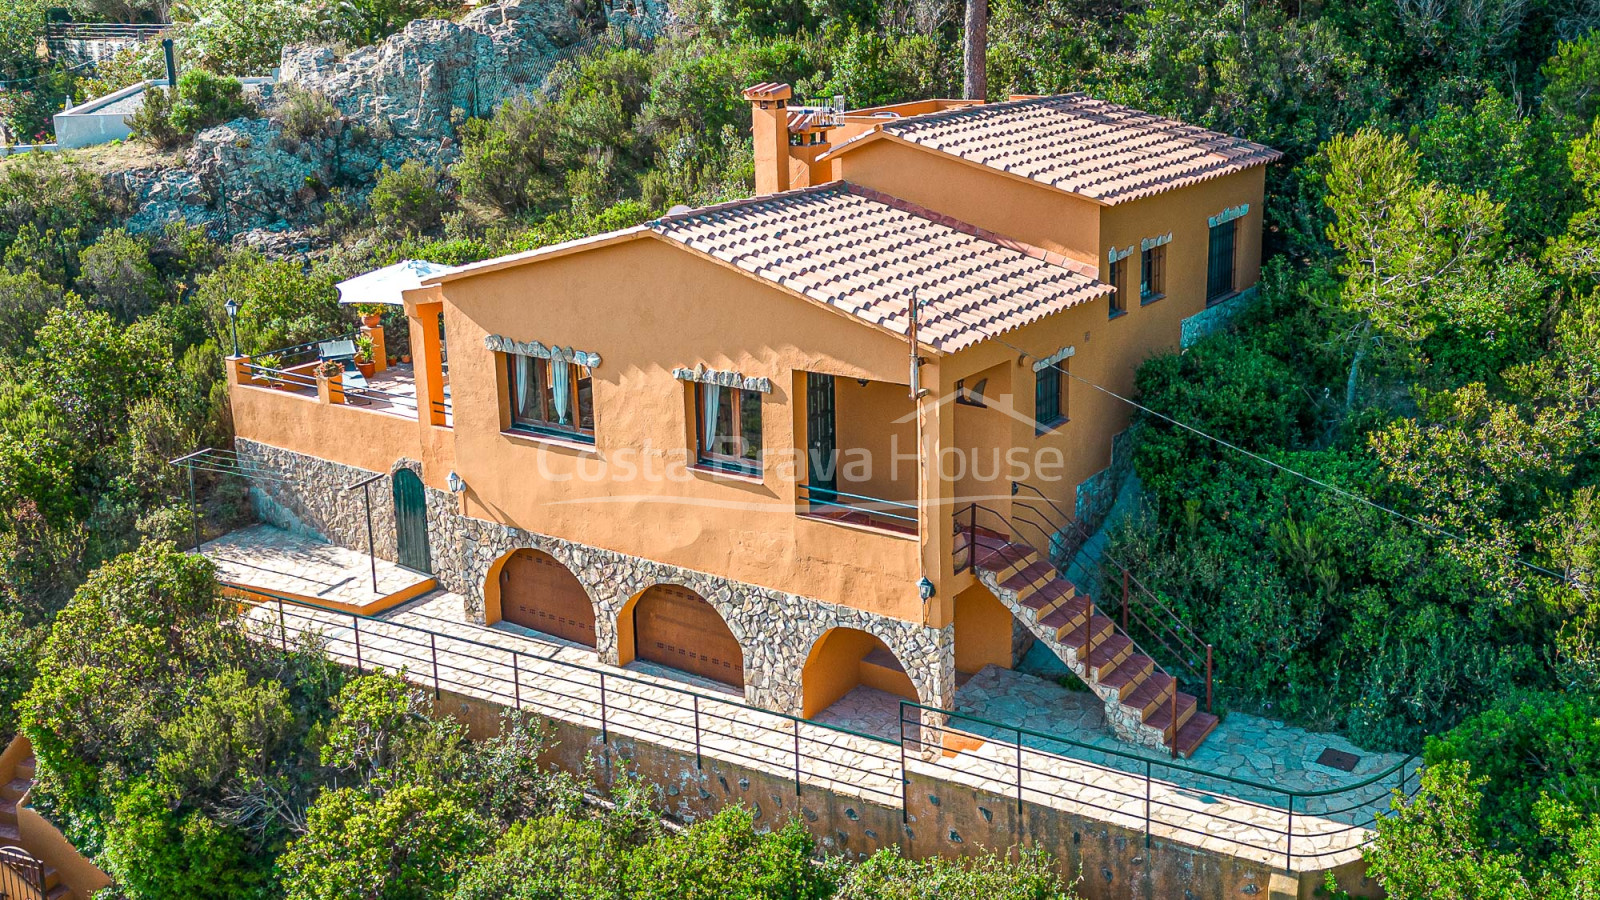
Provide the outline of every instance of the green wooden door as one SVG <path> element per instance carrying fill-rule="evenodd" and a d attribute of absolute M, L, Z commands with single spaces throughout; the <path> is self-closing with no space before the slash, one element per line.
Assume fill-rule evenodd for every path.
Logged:
<path fill-rule="evenodd" d="M 398 549 L 398 562 L 403 566 L 417 571 L 431 574 L 431 561 L 428 537 L 425 490 L 420 479 L 409 467 L 396 470 L 392 479 Z"/>

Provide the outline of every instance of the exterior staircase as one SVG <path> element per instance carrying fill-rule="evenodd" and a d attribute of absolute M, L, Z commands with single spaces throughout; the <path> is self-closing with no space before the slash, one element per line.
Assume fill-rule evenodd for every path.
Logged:
<path fill-rule="evenodd" d="M 0 852 L 0 867 L 7 867 L 8 871 L 0 873 L 0 884 L 18 892 L 17 900 L 22 900 L 23 892 L 33 895 L 28 900 L 66 900 L 73 897 L 72 889 L 62 883 L 59 873 L 52 867 L 40 863 L 37 872 L 30 866 L 12 864 L 4 852 Z M 11 781 L 0 786 L 0 848 L 21 848 L 21 837 L 18 809 L 32 787 L 36 762 L 31 756 L 16 763 Z M 42 872 L 42 885 L 39 881 L 38 872 Z"/>
<path fill-rule="evenodd" d="M 1176 679 L 1159 668 L 1121 629 L 1032 546 L 983 528 L 972 528 L 958 532 L 954 549 L 958 561 L 969 562 L 979 579 L 1018 619 L 1105 703 L 1107 721 L 1119 739 L 1145 747 L 1171 750 L 1175 755 L 1189 757 L 1219 723 L 1216 716 L 1200 711 L 1196 697 L 1178 690 Z"/>

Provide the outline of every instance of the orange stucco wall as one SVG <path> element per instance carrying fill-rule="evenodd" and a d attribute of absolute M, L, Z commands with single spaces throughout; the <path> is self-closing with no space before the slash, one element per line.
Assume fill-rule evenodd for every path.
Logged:
<path fill-rule="evenodd" d="M 442 284 L 450 344 L 457 469 L 466 483 L 466 513 L 571 540 L 917 621 L 923 610 L 915 589 L 920 563 L 917 541 L 801 518 L 795 514 L 797 467 L 783 463 L 804 442 L 797 430 L 796 372 L 819 371 L 882 382 L 902 377 L 906 358 L 903 342 L 672 245 L 648 237 Z M 587 447 L 504 432 L 507 383 L 500 355 L 483 349 L 489 334 L 600 353 L 603 362 L 594 371 L 595 445 Z M 761 478 L 731 476 L 682 466 L 693 454 L 686 384 L 673 378 L 673 368 L 699 365 L 773 379 L 763 403 L 763 442 L 769 459 Z M 647 474 L 676 472 L 675 481 Z"/>
<path fill-rule="evenodd" d="M 802 671 L 802 716 L 809 718 L 831 706 L 858 685 L 865 684 L 914 701 L 919 700 L 909 678 L 901 672 L 889 671 L 877 666 L 863 667 L 862 659 L 875 650 L 891 653 L 883 641 L 865 631 L 838 626 L 823 634 L 812 647 Z"/>
<path fill-rule="evenodd" d="M 957 594 L 955 601 L 954 625 L 955 629 L 955 667 L 958 672 L 974 673 L 991 664 L 1004 668 L 1012 668 L 1013 617 L 1000 601 L 982 584 L 974 584 Z"/>
<path fill-rule="evenodd" d="M 376 472 L 388 472 L 395 462 L 405 457 L 422 462 L 425 483 L 443 490 L 446 476 L 453 464 L 453 442 L 448 428 L 420 423 L 414 419 L 350 405 L 322 403 L 315 397 L 237 382 L 230 385 L 230 399 L 237 436 Z"/>

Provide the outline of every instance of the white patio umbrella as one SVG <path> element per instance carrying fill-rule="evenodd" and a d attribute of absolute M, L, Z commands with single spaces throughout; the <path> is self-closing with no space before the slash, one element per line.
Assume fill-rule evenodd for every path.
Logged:
<path fill-rule="evenodd" d="M 403 305 L 402 292 L 420 287 L 422 280 L 450 270 L 450 266 L 419 260 L 407 260 L 362 274 L 337 284 L 340 305 L 374 304 Z"/>

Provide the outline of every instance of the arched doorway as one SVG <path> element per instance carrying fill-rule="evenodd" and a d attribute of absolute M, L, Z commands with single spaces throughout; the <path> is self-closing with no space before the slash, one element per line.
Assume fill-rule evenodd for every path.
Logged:
<path fill-rule="evenodd" d="M 420 478 L 409 468 L 398 468 L 392 476 L 392 489 L 395 512 L 398 564 L 417 571 L 432 574 L 428 534 L 425 490 Z"/>
<path fill-rule="evenodd" d="M 915 702 L 919 700 L 915 687 L 898 659 L 881 639 L 865 631 L 846 627 L 835 627 L 823 634 L 812 647 L 802 670 L 802 717 L 810 718 L 830 707 L 858 686 L 870 687 Z"/>
<path fill-rule="evenodd" d="M 742 649 L 726 623 L 715 609 L 697 593 L 677 585 L 658 585 L 645 590 L 633 605 L 631 611 L 635 658 L 661 664 L 742 689 L 744 685 Z"/>
<path fill-rule="evenodd" d="M 512 553 L 501 567 L 499 576 L 501 620 L 590 647 L 596 646 L 594 608 L 586 590 L 570 570 L 547 553 L 531 549 L 521 549 Z"/>

